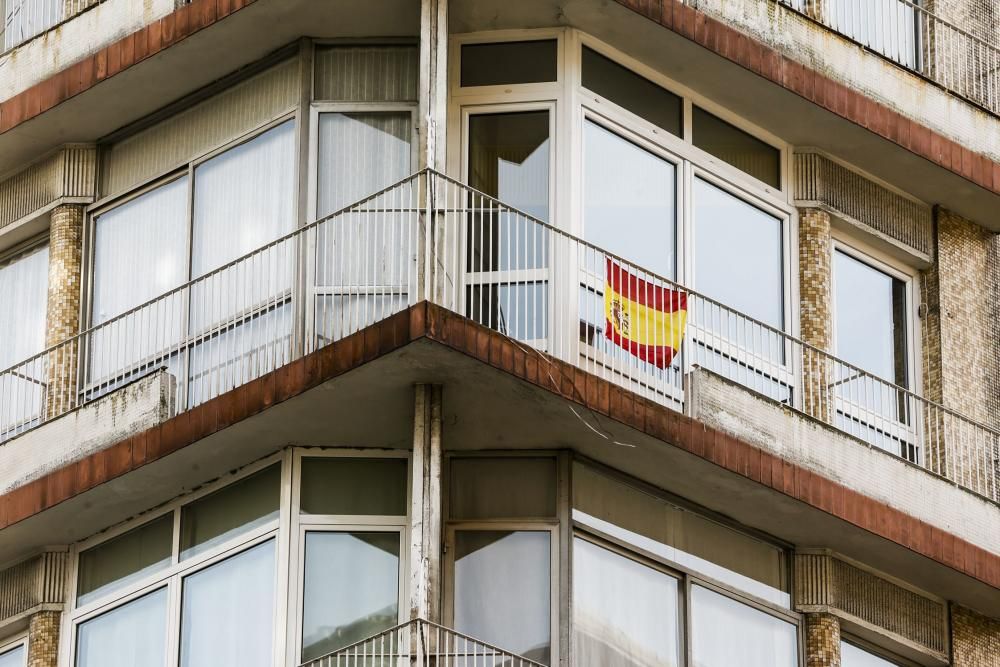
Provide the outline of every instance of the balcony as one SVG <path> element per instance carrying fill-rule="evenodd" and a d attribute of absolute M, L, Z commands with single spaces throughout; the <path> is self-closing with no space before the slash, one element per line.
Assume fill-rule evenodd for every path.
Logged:
<path fill-rule="evenodd" d="M 4 53 L 99 4 L 102 0 L 0 0 L 0 8 L 2 8 L 3 24 L 0 28 L 0 54 Z"/>
<path fill-rule="evenodd" d="M 362 667 L 376 665 L 393 665 L 413 667 L 470 667 L 475 666 L 544 667 L 543 663 L 519 656 L 432 622 L 421 619 L 415 619 L 303 664 L 301 667 Z"/>
<path fill-rule="evenodd" d="M 177 380 L 174 401 L 179 411 L 193 407 L 417 303 L 428 300 L 505 334 L 517 345 L 567 362 L 675 410 L 685 408 L 685 377 L 695 366 L 711 371 L 779 403 L 994 501 L 1000 501 L 1000 433 L 809 345 L 786 333 L 564 232 L 436 172 L 425 170 L 361 201 L 313 223 L 0 372 L 0 441 L 9 439 L 164 368 Z M 629 302 L 684 315 L 646 317 L 627 340 L 606 328 L 636 315 Z"/>
<path fill-rule="evenodd" d="M 725 0 L 684 0 L 688 5 L 712 15 L 732 17 L 734 11 L 753 23 L 762 12 L 770 18 L 771 30 L 779 30 L 783 14 L 791 11 L 802 15 L 908 70 L 933 82 L 951 93 L 995 114 L 1000 114 L 1000 47 L 948 21 L 919 5 L 905 0 L 753 0 L 725 8 Z"/>

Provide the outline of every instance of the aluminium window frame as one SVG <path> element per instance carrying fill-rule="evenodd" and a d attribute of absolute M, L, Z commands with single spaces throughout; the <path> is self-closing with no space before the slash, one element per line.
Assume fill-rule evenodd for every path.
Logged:
<path fill-rule="evenodd" d="M 410 528 L 413 475 L 412 451 L 408 450 L 345 448 L 295 448 L 288 459 L 289 483 L 293 491 L 289 500 L 288 521 L 288 554 L 285 622 L 276 624 L 285 627 L 284 655 L 275 664 L 297 665 L 301 663 L 305 560 L 305 537 L 308 532 L 348 533 L 353 532 L 394 532 L 399 534 L 400 542 L 398 585 L 398 622 L 402 623 L 409 619 Z M 306 515 L 301 513 L 301 501 L 303 458 L 401 459 L 406 461 L 407 476 L 405 497 L 407 514 L 399 516 L 385 515 Z"/>
<path fill-rule="evenodd" d="M 168 344 L 165 348 L 131 363 L 124 369 L 117 369 L 96 381 L 91 380 L 89 370 L 91 355 L 89 334 L 83 339 L 77 363 L 79 397 L 84 400 L 122 382 L 130 382 L 153 371 L 172 357 L 177 356 L 181 365 L 180 375 L 177 379 L 177 406 L 185 406 L 189 397 L 191 378 L 191 354 L 196 347 L 244 324 L 295 302 L 298 285 L 293 276 L 288 290 L 264 298 L 262 304 L 243 310 L 192 333 L 190 329 L 193 289 L 182 287 L 199 278 L 192 278 L 193 265 L 195 172 L 198 167 L 216 157 L 250 142 L 272 129 L 291 121 L 297 130 L 302 121 L 297 110 L 292 108 L 240 135 L 228 140 L 174 168 L 153 177 L 128 191 L 103 198 L 86 207 L 86 214 L 83 248 L 84 283 L 81 301 L 81 331 L 86 332 L 103 325 L 93 325 L 93 293 L 96 275 L 96 226 L 100 216 L 159 188 L 186 177 L 187 195 L 185 229 L 185 279 L 180 286 L 111 317 L 108 321 L 112 321 L 174 291 L 185 293 L 181 307 L 180 342 Z M 297 213 L 298 201 L 292 201 L 294 231 L 299 227 Z M 296 182 L 303 176 L 296 173 Z"/>
<path fill-rule="evenodd" d="M 290 452 L 282 451 L 254 462 L 236 472 L 213 481 L 188 494 L 178 497 L 159 507 L 72 545 L 69 552 L 70 566 L 65 589 L 67 608 L 61 621 L 59 667 L 72 667 L 76 664 L 79 628 L 81 624 L 110 612 L 146 595 L 162 589 L 167 590 L 165 665 L 175 667 L 179 663 L 181 608 L 181 590 L 185 578 L 270 540 L 275 543 L 275 615 L 284 613 L 283 603 L 287 586 L 288 551 L 287 546 L 289 496 L 292 492 L 290 476 Z M 185 506 L 273 465 L 281 466 L 277 518 L 184 560 L 179 561 L 181 512 Z M 172 516 L 171 562 L 167 567 L 128 584 L 114 589 L 103 596 L 78 607 L 79 553 L 110 541 L 132 530 L 142 527 L 164 516 Z M 280 660 L 278 649 L 284 641 L 284 624 L 274 624 L 274 661 Z"/>
<path fill-rule="evenodd" d="M 844 401 L 834 395 L 832 403 L 835 412 L 856 423 L 867 432 L 873 432 L 915 452 L 915 461 L 905 456 L 902 450 L 897 452 L 878 446 L 881 450 L 911 462 L 920 463 L 927 454 L 923 446 L 923 424 L 921 402 L 914 396 L 922 396 L 921 349 L 921 338 L 918 334 L 920 323 L 917 306 L 920 302 L 918 271 L 880 251 L 854 236 L 831 228 L 830 261 L 830 304 L 831 354 L 838 355 L 836 254 L 840 252 L 874 270 L 903 283 L 905 292 L 905 311 L 906 340 L 905 361 L 907 369 L 908 386 L 903 388 L 907 393 L 903 395 L 912 423 L 895 425 L 890 428 L 884 425 L 891 420 L 874 408 L 845 407 Z M 870 374 L 891 387 L 895 385 L 895 380 Z"/>
<path fill-rule="evenodd" d="M 320 116 L 324 114 L 377 113 L 391 114 L 410 113 L 410 174 L 416 172 L 419 164 L 419 111 L 417 102 L 334 102 L 313 100 L 309 107 L 308 167 L 306 220 L 310 223 L 317 221 L 318 197 L 319 131 Z M 320 347 L 316 323 L 317 302 L 320 297 L 359 294 L 359 290 L 350 286 L 321 286 L 316 284 L 316 267 L 314 261 L 307 261 L 305 269 L 304 302 L 306 353 Z M 418 284 L 407 290 L 405 285 L 366 286 L 367 291 L 377 295 L 406 296 L 408 305 L 416 304 Z M 310 233 L 304 240 L 306 258 L 315 259 L 318 255 L 316 234 Z M 414 252 L 419 252 L 419 247 L 414 247 Z"/>

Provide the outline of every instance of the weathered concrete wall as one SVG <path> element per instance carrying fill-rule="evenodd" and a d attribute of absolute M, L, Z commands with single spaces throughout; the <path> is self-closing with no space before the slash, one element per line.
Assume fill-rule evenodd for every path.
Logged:
<path fill-rule="evenodd" d="M 178 0 L 107 0 L 102 3 L 0 56 L 0 101 L 8 99 L 60 71 L 113 42 L 174 11 Z"/>
<path fill-rule="evenodd" d="M 0 445 L 0 495 L 87 456 L 109 445 L 162 422 L 174 414 L 175 378 L 162 369 L 112 393 Z"/>
<path fill-rule="evenodd" d="M 891 507 L 940 528 L 992 552 L 1000 555 L 1000 532 L 994 528 L 1000 524 L 1000 507 L 941 478 L 740 386 L 702 369 L 695 369 L 689 376 L 687 402 L 689 414 L 696 419 L 740 438 L 790 462 L 804 467 Z"/>

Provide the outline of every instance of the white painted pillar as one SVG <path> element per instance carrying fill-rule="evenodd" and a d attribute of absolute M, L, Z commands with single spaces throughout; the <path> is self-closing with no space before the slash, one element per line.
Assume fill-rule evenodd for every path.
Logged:
<path fill-rule="evenodd" d="M 409 578 L 410 617 L 440 622 L 441 586 L 442 515 L 441 481 L 442 467 L 441 421 L 442 387 L 438 385 L 418 384 L 415 388 L 414 433 L 411 484 Z"/>

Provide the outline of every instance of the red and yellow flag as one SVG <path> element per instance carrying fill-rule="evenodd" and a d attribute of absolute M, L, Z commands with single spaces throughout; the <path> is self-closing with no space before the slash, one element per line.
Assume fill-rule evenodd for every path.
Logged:
<path fill-rule="evenodd" d="M 684 335 L 687 312 L 687 297 L 686 293 L 654 285 L 634 275 L 608 258 L 604 302 L 606 319 L 605 336 L 616 345 L 628 351 L 636 357 L 661 369 L 668 368 L 679 349 Z"/>

